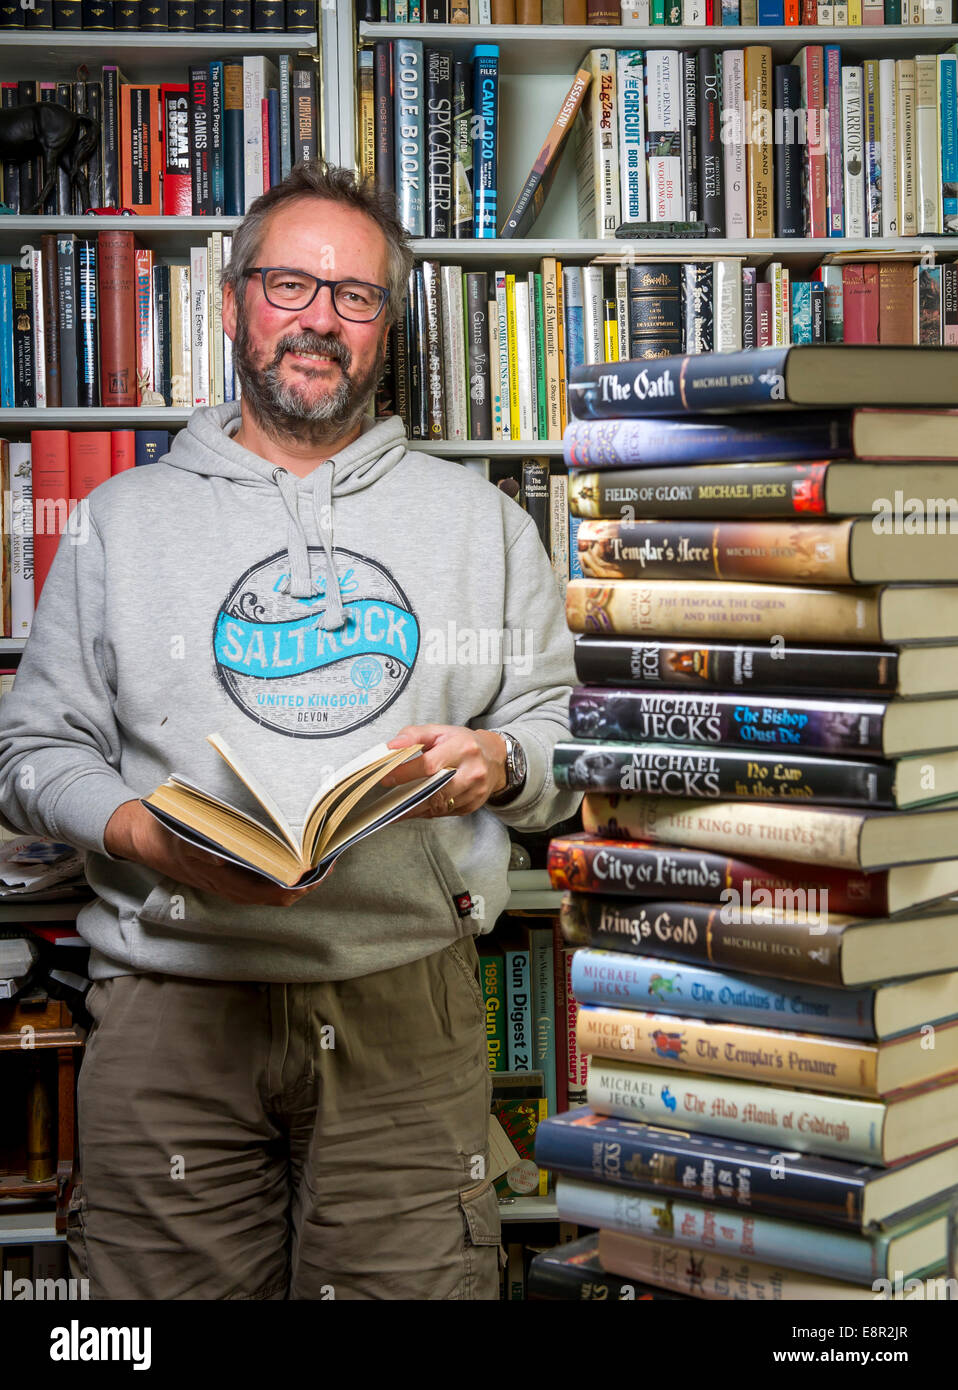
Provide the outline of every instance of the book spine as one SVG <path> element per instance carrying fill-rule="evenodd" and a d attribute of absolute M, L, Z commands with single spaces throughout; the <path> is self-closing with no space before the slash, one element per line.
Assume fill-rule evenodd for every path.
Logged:
<path fill-rule="evenodd" d="M 541 540 L 546 549 L 549 550 L 549 466 L 547 460 L 527 459 L 522 461 L 521 484 L 521 495 L 523 505 L 534 521 Z"/>
<path fill-rule="evenodd" d="M 600 952 L 620 952 L 720 967 L 762 975 L 774 968 L 776 979 L 806 982 L 835 989 L 842 987 L 842 939 L 844 927 L 827 918 L 824 910 L 817 919 L 814 914 L 741 911 L 688 900 L 633 899 L 578 892 L 564 894 L 559 921 L 564 938 L 570 945 L 591 947 Z M 817 895 L 815 905 L 828 899 Z"/>
<path fill-rule="evenodd" d="M 748 185 L 746 165 L 746 143 L 748 132 L 746 125 L 744 49 L 732 49 L 721 54 L 723 175 L 723 187 L 725 206 L 725 231 L 721 234 L 731 238 L 745 238 L 748 233 Z"/>
<path fill-rule="evenodd" d="M 564 598 L 569 572 L 568 499 L 568 478 L 563 474 L 552 474 L 549 479 L 549 533 L 550 555 L 560 597 Z"/>
<path fill-rule="evenodd" d="M 619 126 L 619 179 L 621 194 L 621 221 L 646 221 L 648 214 L 645 141 L 644 80 L 644 58 L 641 50 L 629 49 L 617 53 L 617 99 Z"/>
<path fill-rule="evenodd" d="M 532 397 L 533 387 L 533 376 L 531 368 L 531 346 L 529 326 L 529 285 L 522 277 L 515 277 L 514 291 L 514 303 L 516 388 L 518 408 L 518 439 L 528 441 L 534 439 L 534 417 Z"/>
<path fill-rule="evenodd" d="M 824 78 L 824 49 L 819 46 L 809 46 L 801 50 L 799 64 L 802 76 L 802 104 L 806 112 L 806 134 L 803 170 L 806 236 L 823 238 L 828 232 L 828 174 L 827 165 L 828 131 Z"/>
<path fill-rule="evenodd" d="M 223 116 L 224 136 L 224 205 L 226 216 L 241 216 L 245 208 L 244 185 L 244 96 L 242 63 L 224 62 L 224 76 Z"/>
<path fill-rule="evenodd" d="M 745 50 L 745 68 L 746 100 L 753 117 L 747 149 L 748 201 L 748 237 L 770 237 L 774 235 L 773 212 L 772 128 L 771 49 L 763 46 L 747 46 Z"/>
<path fill-rule="evenodd" d="M 484 271 L 466 273 L 468 368 L 469 438 L 476 440 L 492 440 L 491 386 L 492 382 L 487 304 L 488 300 L 488 274 Z"/>
<path fill-rule="evenodd" d="M 802 148 L 799 138 L 799 122 L 801 118 L 801 76 L 798 67 L 779 65 L 774 68 L 775 92 L 775 120 L 782 133 L 782 139 L 776 146 L 774 157 L 775 193 L 775 222 L 777 235 L 781 237 L 800 237 L 804 235 L 804 214 L 802 196 Z"/>
<path fill-rule="evenodd" d="M 584 578 L 568 585 L 566 601 L 567 622 L 573 632 L 681 638 L 712 637 L 716 623 L 721 623 L 729 640 L 741 636 L 781 637 L 784 641 L 871 644 L 881 641 L 878 602 L 874 592 L 836 589 L 791 589 L 774 585 L 715 584 L 709 581 L 627 580 L 597 585 Z"/>
<path fill-rule="evenodd" d="M 223 215 L 225 211 L 225 180 L 224 65 L 220 60 L 209 63 L 209 115 L 208 130 L 209 152 L 210 206 L 212 215 Z"/>
<path fill-rule="evenodd" d="M 860 66 L 845 66 L 841 71 L 843 158 L 843 187 L 845 222 L 845 235 L 863 237 L 866 233 L 866 211 L 864 178 L 865 158 L 863 139 L 863 72 Z"/>
<path fill-rule="evenodd" d="M 879 60 L 866 60 L 863 65 L 864 143 L 865 219 L 866 235 L 876 237 L 881 235 L 882 172 L 881 153 L 879 70 Z"/>
<path fill-rule="evenodd" d="M 445 396 L 445 416 L 446 438 L 462 441 L 468 437 L 467 386 L 464 329 L 465 318 L 462 287 L 462 273 L 459 267 L 442 266 L 440 270 L 440 297 L 442 324 L 442 339 L 444 348 L 443 388 Z"/>
<path fill-rule="evenodd" d="M 743 346 L 743 313 L 741 263 L 737 259 L 723 258 L 713 262 L 713 313 L 714 317 L 713 340 L 714 350 L 721 353 L 741 351 Z"/>
<path fill-rule="evenodd" d="M 846 418 L 838 414 L 803 412 L 801 416 L 791 416 L 786 429 L 775 429 L 768 415 L 714 416 L 699 420 L 691 438 L 682 421 L 663 418 L 599 421 L 572 421 L 564 434 L 564 459 L 569 467 L 612 468 L 651 463 L 664 465 L 722 463 L 734 456 L 740 463 L 765 462 L 772 454 L 777 461 L 797 461 L 847 457 L 852 450 Z"/>
<path fill-rule="evenodd" d="M 548 257 L 542 261 L 543 303 L 542 316 L 545 365 L 545 391 L 546 437 L 551 441 L 562 440 L 562 428 L 560 392 L 559 327 L 559 274 L 557 261 Z"/>
<path fill-rule="evenodd" d="M 696 209 L 705 223 L 707 237 L 724 237 L 726 233 L 725 182 L 725 167 L 729 157 L 722 144 L 722 57 L 712 49 L 703 47 L 698 50 L 698 100 L 697 129 L 699 145 L 698 177 L 699 185 L 696 201 Z"/>
<path fill-rule="evenodd" d="M 34 524 L 31 445 L 12 441 L 9 446 L 10 566 L 10 637 L 23 640 L 30 635 L 35 609 L 34 582 Z"/>
<path fill-rule="evenodd" d="M 742 317 L 742 337 L 741 346 L 743 351 L 752 351 L 758 346 L 757 337 L 757 272 L 755 267 L 744 266 L 741 273 Z"/>
<path fill-rule="evenodd" d="M 649 194 L 649 216 L 652 221 L 684 220 L 684 205 L 681 148 L 681 82 L 678 51 L 673 50 L 646 51 L 646 96 Z"/>
<path fill-rule="evenodd" d="M 291 126 L 293 144 L 292 161 L 294 165 L 317 158 L 319 150 L 319 119 L 316 77 L 312 63 L 306 59 L 301 66 L 294 64 L 291 70 L 291 80 L 293 107 Z"/>
<path fill-rule="evenodd" d="M 898 156 L 897 79 L 895 59 L 879 59 L 879 87 L 880 161 L 882 180 L 880 197 L 881 217 L 881 235 L 887 237 L 897 235 L 899 226 L 898 215 Z"/>
<path fill-rule="evenodd" d="M 79 327 L 79 405 L 84 406 L 100 406 L 100 375 L 98 345 L 98 301 L 97 242 L 93 240 L 80 240 L 77 244 Z M 125 305 L 132 316 L 132 287 L 130 287 Z M 113 354 L 107 333 L 107 347 L 108 357 Z M 126 338 L 128 354 L 130 338 Z"/>
<path fill-rule="evenodd" d="M 423 66 L 423 44 L 416 40 L 398 39 L 392 44 L 395 68 L 394 91 L 394 113 L 396 172 L 395 183 L 400 219 L 412 237 L 425 236 L 425 208 L 424 189 L 425 167 L 425 134 Z"/>
<path fill-rule="evenodd" d="M 53 525 L 47 519 L 43 526 L 36 528 L 34 536 L 34 591 L 37 602 L 57 550 L 69 495 L 69 431 L 44 429 L 31 431 L 30 448 L 34 516 L 57 519 Z"/>
<path fill-rule="evenodd" d="M 899 235 L 906 236 L 916 235 L 917 229 L 916 174 L 915 61 L 911 60 L 896 60 L 896 101 L 898 177 L 898 205 Z"/>
<path fill-rule="evenodd" d="M 543 930 L 531 930 L 529 934 L 532 1014 L 532 1068 L 543 1073 L 548 1115 L 557 1114 L 557 1063 L 553 943 L 551 933 Z"/>
<path fill-rule="evenodd" d="M 781 400 L 788 348 L 773 353 L 758 351 L 748 357 L 738 354 L 686 355 L 679 361 L 636 360 L 595 366 L 582 365 L 570 374 L 569 388 L 570 406 L 578 419 L 595 419 L 644 414 L 680 414 L 721 409 L 747 409 L 770 405 Z M 630 288 L 633 283 L 634 267 L 630 267 Z M 662 272 L 673 268 L 663 265 Z"/>
<path fill-rule="evenodd" d="M 392 45 L 387 41 L 378 40 L 374 45 L 373 92 L 374 120 L 374 172 L 378 185 L 388 191 L 394 191 L 396 178 L 395 161 L 393 64 Z"/>
<path fill-rule="evenodd" d="M 161 104 L 164 136 L 163 197 L 164 215 L 193 215 L 192 183 L 190 90 L 188 85 L 166 84 L 161 89 Z"/>
<path fill-rule="evenodd" d="M 579 949 L 573 957 L 572 982 L 579 1004 L 604 1006 L 616 1010 L 635 1010 L 699 1017 L 711 1021 L 745 1025 L 799 1027 L 802 1032 L 836 1038 L 866 1040 L 875 1039 L 873 989 L 845 990 L 787 983 L 776 977 L 731 973 L 683 962 L 680 970 L 652 955 L 632 955 L 607 949 L 599 951 Z"/>
<path fill-rule="evenodd" d="M 473 81 L 472 64 L 470 60 L 455 58 L 453 64 L 452 92 L 453 96 L 452 130 L 454 157 L 453 182 L 453 235 L 457 238 L 471 238 L 473 234 L 473 144 L 471 127 L 473 116 Z"/>
<path fill-rule="evenodd" d="M 208 325 L 210 366 L 210 404 L 215 405 L 223 404 L 225 399 L 224 333 L 222 326 L 222 297 L 221 282 L 223 267 L 223 232 L 215 231 L 210 235 L 208 250 L 208 285 L 207 298 L 209 317 Z"/>
<path fill-rule="evenodd" d="M 443 382 L 443 343 L 440 298 L 440 279 L 438 262 L 424 260 L 422 267 L 425 317 L 422 326 L 427 355 L 426 370 L 426 397 L 428 404 L 428 421 L 426 438 L 443 439 L 446 433 Z"/>
<path fill-rule="evenodd" d="M 498 170 L 497 166 L 499 79 L 499 51 L 496 45 L 476 45 L 473 51 L 473 65 L 474 85 L 473 108 L 476 131 L 473 146 L 474 236 L 481 239 L 494 238 L 498 235 Z"/>
<path fill-rule="evenodd" d="M 707 512 L 716 517 L 759 518 L 826 515 L 825 488 L 829 463 L 795 464 L 779 463 L 765 466 L 728 464 L 586 472 L 578 469 L 570 478 L 570 503 L 574 514 L 587 518 L 621 518 L 626 507 L 646 519 L 661 517 L 698 517 Z"/>
<path fill-rule="evenodd" d="M 570 790 L 620 792 L 728 802 L 747 800 L 763 803 L 794 800 L 797 794 L 807 804 L 892 807 L 895 803 L 896 765 L 872 760 L 777 754 L 763 757 L 751 749 L 697 748 L 693 754 L 683 750 L 681 742 L 594 744 L 590 742 L 558 742 L 553 751 L 553 774 L 556 785 Z"/>
<path fill-rule="evenodd" d="M 130 231 L 99 232 L 98 242 L 100 368 L 102 405 L 113 407 L 137 406 L 138 402 L 137 389 L 137 375 L 138 339 L 134 234 Z"/>
<path fill-rule="evenodd" d="M 210 402 L 209 313 L 208 278 L 208 253 L 205 247 L 191 247 L 189 275 L 191 355 L 193 405 L 208 406 Z"/>
<path fill-rule="evenodd" d="M 608 1232 L 649 1238 L 649 1244 L 666 1229 L 673 1237 L 665 1243 L 680 1258 L 691 1258 L 694 1251 L 729 1260 L 748 1258 L 774 1267 L 777 1275 L 781 1264 L 793 1270 L 869 1286 L 886 1273 L 885 1238 L 819 1228 L 807 1233 L 802 1223 L 789 1223 L 757 1213 L 745 1214 L 723 1208 L 718 1220 L 712 1205 L 699 1206 L 680 1198 L 643 1196 L 561 1176 L 557 1184 L 556 1197 L 560 1220 L 573 1221 Z"/>
<path fill-rule="evenodd" d="M 581 1050 L 595 1057 L 610 1057 L 681 1072 L 689 1070 L 779 1086 L 813 1086 L 818 1090 L 850 1097 L 877 1098 L 877 1045 L 850 1040 L 814 1037 L 810 1034 L 677 1017 L 656 1013 L 580 1004 L 577 1016 L 577 1041 Z M 741 1132 L 730 1127 L 723 1132 L 730 1138 Z"/>
<path fill-rule="evenodd" d="M 532 1018 L 529 950 L 525 948 L 507 948 L 504 953 L 506 978 L 508 1067 L 510 1071 L 531 1071 L 533 1055 L 532 1044 Z"/>
<path fill-rule="evenodd" d="M 154 346 L 152 284 L 152 268 L 153 254 L 150 249 L 134 247 L 136 357 L 136 404 L 142 404 L 144 393 L 152 393 L 155 387 L 154 374 Z"/>
<path fill-rule="evenodd" d="M 210 179 L 209 106 L 209 81 L 207 68 L 203 66 L 191 66 L 189 70 L 190 100 L 190 126 L 191 198 L 193 215 L 209 215 L 212 207 Z"/>
<path fill-rule="evenodd" d="M 682 266 L 659 263 L 629 265 L 628 274 L 630 359 L 647 361 L 681 351 L 682 337 Z M 570 374 L 568 390 L 570 409 L 577 410 L 575 393 Z"/>
<path fill-rule="evenodd" d="M 701 77 L 699 69 L 700 59 L 699 52 L 689 52 L 681 53 L 683 105 L 682 120 L 683 192 L 685 217 L 692 222 L 699 219 L 699 180 L 698 165 L 699 149 L 698 126 L 699 92 Z M 698 0 L 691 0 L 697 8 Z"/>
<path fill-rule="evenodd" d="M 243 58 L 243 137 L 244 159 L 244 212 L 248 211 L 252 203 L 264 190 L 263 167 L 265 154 L 262 136 L 262 104 L 266 88 L 265 62 L 262 58 L 248 55 Z"/>
<path fill-rule="evenodd" d="M 535 401 L 536 405 L 535 438 L 543 440 L 547 439 L 549 430 L 547 396 L 543 289 L 542 274 L 538 272 L 530 272 L 530 336 L 532 343 L 535 366 Z"/>
<path fill-rule="evenodd" d="M 42 315 L 37 315 L 43 325 L 44 351 L 36 360 L 45 363 L 45 370 L 43 374 L 46 404 L 51 407 L 59 407 L 61 403 L 58 280 L 57 237 L 52 234 L 41 235 L 40 272 L 36 282 L 41 286 Z"/>
<path fill-rule="evenodd" d="M 505 271 L 495 271 L 495 281 L 497 316 L 497 326 L 498 392 L 500 399 L 502 439 L 509 440 L 513 439 L 512 426 L 512 389 L 510 367 L 509 304 L 509 293 L 508 278 Z M 512 311 L 514 316 L 514 303 Z"/>
<path fill-rule="evenodd" d="M 432 237 L 448 238 L 452 235 L 452 53 L 431 48 L 426 51 L 426 186 L 427 234 Z"/>
<path fill-rule="evenodd" d="M 568 1006 L 566 992 L 566 964 L 568 952 L 560 932 L 557 919 L 553 918 L 551 928 L 553 951 L 553 994 L 556 1031 L 556 1069 L 557 1113 L 563 1113 L 569 1109 L 569 1043 Z"/>
<path fill-rule="evenodd" d="M 942 193 L 940 131 L 938 89 L 938 62 L 935 54 L 915 58 L 915 98 L 916 234 L 921 235 L 938 235 L 942 233 L 941 208 Z"/>
<path fill-rule="evenodd" d="M 572 951 L 563 948 L 561 953 L 564 967 L 565 1023 L 567 1062 L 566 1084 L 569 1108 L 585 1104 L 586 1100 L 590 1058 L 579 1046 L 577 1021 L 578 1004 L 571 986 Z"/>
<path fill-rule="evenodd" d="M 503 955 L 496 951 L 480 951 L 479 958 L 481 979 L 485 1003 L 487 1055 L 489 1071 L 506 1071 L 507 1061 L 505 967 Z"/>
<path fill-rule="evenodd" d="M 958 235 L 958 54 L 952 52 L 938 56 L 940 158 L 941 162 L 940 181 L 941 196 L 942 232 L 947 235 Z"/>

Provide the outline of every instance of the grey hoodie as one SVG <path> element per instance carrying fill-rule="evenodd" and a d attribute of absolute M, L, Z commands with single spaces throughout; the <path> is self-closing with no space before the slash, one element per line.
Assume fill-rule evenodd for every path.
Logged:
<path fill-rule="evenodd" d="M 88 498 L 89 526 L 63 536 L 43 589 L 12 693 L 0 700 L 0 812 L 7 826 L 64 840 L 85 851 L 86 876 L 98 896 L 81 910 L 77 927 L 91 946 L 92 977 L 147 971 L 216 979 L 298 982 L 348 978 L 399 965 L 440 949 L 459 936 L 490 930 L 507 901 L 508 825 L 537 830 L 573 815 L 580 797 L 556 790 L 550 769 L 553 744 L 565 733 L 573 649 L 548 558 L 530 518 L 498 489 L 456 464 L 407 449 L 401 420 L 365 421 L 360 438 L 301 479 L 235 444 L 239 405 L 196 410 L 164 459 L 106 480 Z M 311 796 L 324 774 L 409 726 L 428 723 L 507 729 L 520 741 L 528 762 L 527 784 L 513 804 L 464 816 L 400 821 L 345 852 L 327 880 L 290 908 L 237 905 L 106 853 L 103 832 L 118 805 L 148 794 L 173 771 L 258 815 L 259 807 L 205 739 L 218 731 L 264 783 L 298 833 Z M 462 917 L 461 895 L 470 893 L 475 908 Z"/>

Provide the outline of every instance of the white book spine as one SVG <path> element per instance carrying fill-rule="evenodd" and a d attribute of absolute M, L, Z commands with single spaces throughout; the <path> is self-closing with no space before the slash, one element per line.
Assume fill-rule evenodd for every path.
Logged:
<path fill-rule="evenodd" d="M 516 355 L 518 378 L 519 418 L 519 440 L 531 442 L 534 438 L 531 397 L 531 361 L 529 335 L 529 294 L 527 282 L 517 277 L 514 290 L 516 327 Z"/>
<path fill-rule="evenodd" d="M 846 0 L 836 0 L 834 7 L 834 18 L 833 22 L 836 27 L 848 27 L 849 21 L 849 8 Z"/>
<path fill-rule="evenodd" d="M 190 254 L 190 322 L 193 406 L 208 406 L 210 401 L 209 328 L 207 247 L 191 247 Z"/>
<path fill-rule="evenodd" d="M 628 360 L 630 343 L 629 315 L 628 274 L 626 267 L 617 267 L 615 271 L 615 294 L 619 357 L 620 361 Z"/>
<path fill-rule="evenodd" d="M 917 182 L 916 193 L 917 235 L 938 235 L 942 234 L 941 215 L 941 148 L 939 138 L 939 100 L 937 55 L 917 57 L 915 61 L 916 77 L 916 159 Z"/>
<path fill-rule="evenodd" d="M 835 20 L 834 13 L 835 7 L 831 0 L 818 0 L 817 7 L 817 26 L 834 26 Z"/>
<path fill-rule="evenodd" d="M 896 84 L 895 58 L 879 60 L 880 161 L 881 171 L 881 236 L 892 237 L 898 235 L 897 123 Z"/>
<path fill-rule="evenodd" d="M 536 318 L 534 272 L 529 272 L 527 278 L 530 378 L 530 402 L 532 426 L 532 439 L 538 439 L 538 358 L 536 342 Z"/>
<path fill-rule="evenodd" d="M 922 11 L 922 23 L 928 25 L 951 24 L 952 0 L 924 0 Z"/>
<path fill-rule="evenodd" d="M 568 477 L 564 474 L 550 474 L 549 483 L 550 494 L 549 498 L 550 520 L 549 530 L 552 566 L 560 596 L 564 600 L 568 582 L 569 556 L 568 520 L 569 516 Z"/>
<path fill-rule="evenodd" d="M 684 219 L 684 198 L 681 147 L 682 99 L 679 54 L 677 50 L 661 50 L 646 52 L 646 124 L 649 153 L 648 167 L 649 187 L 649 221 L 680 220 Z"/>
<path fill-rule="evenodd" d="M 443 341 L 445 345 L 444 382 L 446 421 L 446 438 L 464 441 L 468 437 L 467 420 L 465 351 L 463 336 L 463 306 L 461 268 L 457 266 L 441 266 L 440 271 L 440 295 Z"/>
<path fill-rule="evenodd" d="M 511 430 L 508 333 L 506 294 L 506 271 L 495 271 L 499 381 L 501 413 L 501 439 L 509 442 L 512 438 Z"/>
<path fill-rule="evenodd" d="M 8 445 L 10 486 L 8 496 L 3 499 L 4 520 L 9 519 L 11 580 L 10 591 L 11 613 L 11 638 L 23 639 L 30 635 L 35 607 L 34 570 L 34 512 L 33 503 L 31 447 L 29 443 L 12 442 Z"/>
<path fill-rule="evenodd" d="M 243 114 L 244 155 L 244 187 L 245 209 L 247 212 L 253 200 L 263 193 L 262 101 L 266 94 L 265 60 L 262 56 L 248 55 L 243 58 L 244 107 Z"/>
<path fill-rule="evenodd" d="M 212 232 L 209 239 L 209 292 L 210 320 L 209 325 L 211 369 L 210 395 L 212 405 L 223 404 L 225 399 L 225 383 L 224 334 L 222 320 L 222 298 L 221 281 L 223 262 L 223 233 Z"/>
<path fill-rule="evenodd" d="M 477 10 L 478 14 L 478 18 L 477 22 L 480 24 L 491 24 L 491 0 L 478 0 Z"/>
<path fill-rule="evenodd" d="M 902 7 L 903 15 L 907 8 L 909 16 L 908 22 L 913 26 L 922 24 L 923 20 L 923 0 L 907 0 L 903 0 Z"/>
<path fill-rule="evenodd" d="M 650 24 L 650 0 L 638 0 L 638 4 L 628 0 L 622 0 L 621 9 L 621 22 L 624 27 L 638 27 L 647 28 Z"/>
<path fill-rule="evenodd" d="M 706 25 L 706 14 L 704 0 L 682 0 L 682 25 L 690 27 Z"/>
<path fill-rule="evenodd" d="M 175 265 L 171 267 L 171 342 L 174 337 L 178 339 L 178 351 L 176 355 L 182 364 L 182 371 L 172 373 L 172 406 L 189 407 L 193 405 L 191 321 L 190 267 Z"/>
<path fill-rule="evenodd" d="M 648 204 L 647 187 L 644 93 L 643 54 L 637 50 L 621 50 L 617 56 L 617 67 L 621 214 L 623 222 L 646 221 Z"/>
<path fill-rule="evenodd" d="M 234 401 L 234 389 L 233 346 L 232 341 L 223 330 L 224 394 L 224 401 Z M 228 266 L 232 251 L 232 235 L 224 232 L 222 244 L 223 248 L 222 252 L 224 266 Z"/>
<path fill-rule="evenodd" d="M 744 59 L 744 50 L 728 50 L 722 54 L 722 129 L 725 201 L 726 235 L 730 238 L 746 238 L 748 224 L 748 199 L 745 144 L 746 126 Z"/>
<path fill-rule="evenodd" d="M 497 301 L 493 298 L 488 301 L 487 308 L 490 351 L 489 358 L 492 383 L 491 395 L 492 403 L 492 439 L 502 441 L 502 403 L 499 364 L 499 317 Z"/>
<path fill-rule="evenodd" d="M 742 268 L 739 259 L 720 258 L 713 263 L 714 277 L 713 300 L 713 350 L 717 352 L 736 352 L 742 350 Z"/>
<path fill-rule="evenodd" d="M 765 269 L 764 278 L 771 286 L 771 345 L 776 347 L 785 345 L 783 316 L 782 315 L 782 265 L 778 262 L 772 262 Z"/>
<path fill-rule="evenodd" d="M 604 321 L 603 266 L 587 265 L 582 268 L 583 320 L 583 331 L 585 358 L 585 365 L 600 364 L 605 360 Z"/>
<path fill-rule="evenodd" d="M 863 103 L 862 69 L 857 66 L 842 67 L 841 76 L 845 235 L 850 237 L 865 236 L 864 151 L 862 135 Z"/>

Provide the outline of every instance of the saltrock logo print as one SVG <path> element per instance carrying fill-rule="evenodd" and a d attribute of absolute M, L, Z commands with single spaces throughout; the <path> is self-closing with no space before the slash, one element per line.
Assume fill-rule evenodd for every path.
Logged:
<path fill-rule="evenodd" d="M 252 566 L 239 580 L 218 612 L 213 637 L 217 674 L 232 699 L 259 724 L 296 737 L 330 737 L 345 733 L 377 718 L 397 697 L 410 678 L 420 644 L 419 624 L 403 591 L 383 566 L 353 551 L 334 549 L 346 624 L 336 631 L 324 631 L 320 625 L 326 610 L 326 555 L 321 546 L 307 550 L 316 592 L 307 599 L 288 595 L 289 565 L 285 549 Z"/>

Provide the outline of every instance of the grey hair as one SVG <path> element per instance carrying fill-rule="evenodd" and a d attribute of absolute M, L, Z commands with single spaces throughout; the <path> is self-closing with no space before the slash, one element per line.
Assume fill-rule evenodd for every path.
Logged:
<path fill-rule="evenodd" d="M 374 221 L 385 237 L 388 255 L 387 274 L 389 294 L 384 313 L 391 325 L 402 317 L 403 305 L 414 260 L 409 234 L 397 215 L 395 194 L 377 186 L 372 178 L 361 179 L 349 169 L 329 164 L 322 160 L 308 160 L 295 165 L 287 177 L 254 200 L 240 225 L 233 234 L 231 257 L 223 271 L 222 284 L 231 286 L 235 294 L 240 295 L 246 271 L 256 264 L 268 217 L 278 208 L 303 197 L 314 197 L 356 209 Z"/>

